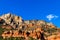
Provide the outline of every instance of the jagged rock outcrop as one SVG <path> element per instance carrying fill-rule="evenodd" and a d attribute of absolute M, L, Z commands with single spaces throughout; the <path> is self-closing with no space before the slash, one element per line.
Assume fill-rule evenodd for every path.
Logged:
<path fill-rule="evenodd" d="M 10 14 L 12 13 L 9 13 L 5 14 L 1 16 L 0 17 L 2 19 L 5 21 L 5 25 L 8 24 L 12 26 L 17 26 L 18 24 L 18 26 L 22 24 L 22 18 L 18 16 L 14 15 Z"/>
<path fill-rule="evenodd" d="M 43 20 L 23 20 L 22 17 L 17 16 L 10 13 L 6 14 L 5 14 L 1 16 L 0 17 L 0 23 L 3 25 L 1 27 L 6 30 L 2 30 L 4 31 L 2 35 L 3 38 L 6 38 L 7 35 L 7 38 L 12 37 L 23 37 L 27 39 L 28 39 L 28 37 L 31 37 L 35 39 L 37 39 L 41 40 L 39 39 L 44 40 L 48 40 L 46 39 L 50 40 L 50 37 L 48 36 L 51 36 L 57 33 L 57 30 L 59 32 L 58 28 L 54 25 L 51 23 L 47 22 Z M 8 30 L 9 30 L 9 31 L 8 32 Z M 27 36 L 27 35 L 28 35 L 29 36 Z"/>

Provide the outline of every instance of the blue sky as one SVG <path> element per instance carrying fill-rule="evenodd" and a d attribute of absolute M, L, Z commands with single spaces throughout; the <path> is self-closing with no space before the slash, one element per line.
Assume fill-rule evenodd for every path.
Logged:
<path fill-rule="evenodd" d="M 25 20 L 39 19 L 40 20 L 46 20 L 46 21 L 54 23 L 56 26 L 60 27 L 60 0 L 0 0 L 0 15 L 10 12 L 19 16 L 20 16 Z M 49 21 L 46 17 L 46 16 L 50 14 L 57 15 L 59 17 L 57 18 L 53 18 L 53 19 Z"/>

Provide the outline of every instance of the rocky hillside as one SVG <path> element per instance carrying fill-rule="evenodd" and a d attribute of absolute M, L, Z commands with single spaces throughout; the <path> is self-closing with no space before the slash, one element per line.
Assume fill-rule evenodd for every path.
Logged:
<path fill-rule="evenodd" d="M 3 38 L 6 38 L 7 37 L 7 38 L 10 38 L 10 37 L 24 37 L 25 38 L 25 40 L 30 40 L 28 38 L 30 38 L 31 37 L 35 39 L 40 40 L 41 39 L 41 40 L 51 40 L 51 37 L 53 40 L 54 38 L 52 38 L 53 35 L 58 35 L 60 31 L 60 29 L 56 27 L 55 25 L 53 25 L 52 23 L 47 22 L 43 20 L 23 20 L 22 17 L 17 16 L 10 13 L 8 13 L 1 16 L 0 16 L 0 29 L 1 31 L 0 31 L 0 34 Z M 28 36 L 27 36 L 28 35 Z M 54 37 L 55 37 L 55 36 Z"/>

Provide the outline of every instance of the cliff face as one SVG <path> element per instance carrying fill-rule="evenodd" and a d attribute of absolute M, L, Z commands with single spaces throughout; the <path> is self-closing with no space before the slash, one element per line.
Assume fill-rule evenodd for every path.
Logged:
<path fill-rule="evenodd" d="M 51 40 L 55 38 L 52 38 L 53 35 L 58 35 L 59 33 L 59 29 L 51 23 L 45 22 L 47 21 L 39 20 L 23 20 L 22 17 L 16 16 L 17 15 L 13 15 L 9 13 L 7 14 L 3 14 L 5 15 L 0 16 L 0 24 L 2 29 L 5 29 L 2 31 L 5 31 L 1 33 L 3 34 L 1 34 L 3 38 L 6 38 L 6 36 L 9 37 L 24 37 L 25 39 L 29 39 L 26 37 L 31 37 L 35 39 L 48 40 L 46 39 Z M 57 36 L 56 38 L 58 38 Z M 13 33 L 13 34 L 12 35 L 12 33 Z M 55 37 L 56 36 L 54 36 L 54 37 Z"/>
<path fill-rule="evenodd" d="M 10 13 L 6 14 L 5 14 L 0 17 L 0 18 L 4 19 L 7 24 L 9 24 L 13 25 L 15 23 L 16 24 L 20 23 L 19 24 L 22 22 L 22 18 L 18 16 L 14 15 L 13 15 Z"/>

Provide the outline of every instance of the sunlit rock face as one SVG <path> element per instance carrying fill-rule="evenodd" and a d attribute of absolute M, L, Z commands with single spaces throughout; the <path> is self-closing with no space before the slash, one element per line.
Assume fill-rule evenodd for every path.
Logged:
<path fill-rule="evenodd" d="M 21 25 L 22 23 L 22 18 L 18 16 L 14 15 L 10 14 L 12 13 L 9 13 L 2 15 L 0 18 L 4 19 L 6 23 L 11 25 L 12 26 L 18 24 L 16 25 Z"/>
<path fill-rule="evenodd" d="M 3 33 L 2 34 L 2 35 L 4 39 L 7 35 L 7 37 L 12 37 L 10 36 L 15 37 L 25 37 L 27 39 L 29 37 L 30 37 L 40 40 L 40 39 L 43 40 L 48 40 L 46 39 L 51 40 L 56 40 L 54 39 L 59 40 L 60 36 L 54 37 L 57 36 L 53 34 L 58 34 L 60 32 L 58 30 L 60 30 L 60 29 L 56 29 L 58 28 L 56 26 L 51 23 L 47 22 L 43 20 L 23 20 L 22 17 L 17 16 L 10 13 L 6 13 L 8 14 L 5 14 L 1 16 L 0 17 L 0 23 L 2 24 L 2 28 L 5 29 Z M 20 31 L 20 32 L 19 33 L 19 31 Z M 28 36 L 27 37 L 27 35 L 28 35 Z M 60 35 L 60 34 L 59 34 L 59 35 Z"/>
<path fill-rule="evenodd" d="M 24 22 L 25 24 L 29 24 L 29 20 L 25 20 Z"/>
<path fill-rule="evenodd" d="M 49 40 L 60 40 L 60 33 L 56 34 L 58 35 L 52 35 L 47 38 Z"/>

